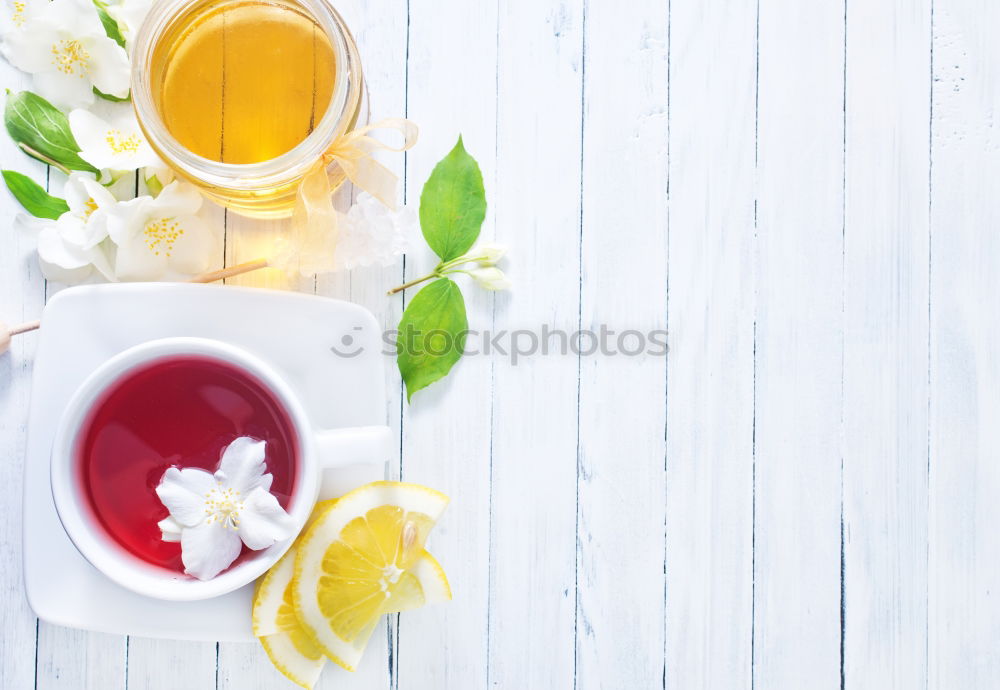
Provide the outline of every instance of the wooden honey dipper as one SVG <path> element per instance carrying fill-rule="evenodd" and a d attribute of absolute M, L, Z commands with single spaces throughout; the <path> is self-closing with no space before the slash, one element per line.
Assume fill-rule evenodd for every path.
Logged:
<path fill-rule="evenodd" d="M 209 283 L 250 272 L 268 266 L 268 261 L 264 259 L 257 259 L 245 263 L 196 276 L 185 282 L 192 283 Z M 0 355 L 8 350 L 13 336 L 36 330 L 40 327 L 40 320 L 34 320 L 10 327 L 0 320 Z"/>

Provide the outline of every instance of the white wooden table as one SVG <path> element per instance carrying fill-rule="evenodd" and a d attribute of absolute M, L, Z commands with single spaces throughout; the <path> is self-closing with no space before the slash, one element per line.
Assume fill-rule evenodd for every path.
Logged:
<path fill-rule="evenodd" d="M 452 577 L 454 603 L 388 619 L 356 675 L 328 672 L 320 687 L 433 690 L 594 688 L 989 689 L 1000 687 L 1000 102 L 1000 5 L 994 0 L 368 0 L 346 9 L 362 48 L 376 117 L 405 114 L 422 125 L 422 142 L 397 168 L 414 203 L 432 166 L 461 134 L 484 170 L 490 209 L 483 235 L 511 245 L 511 294 L 466 290 L 474 329 L 669 329 L 669 356 L 537 355 L 516 363 L 501 355 L 467 357 L 448 379 L 405 405 L 391 358 L 387 418 L 402 440 L 389 474 L 440 488 L 454 498 L 430 545 Z M 89 634 L 38 623 L 25 603 L 20 564 L 24 430 L 35 336 L 24 336 L 0 362 L 0 689 L 197 690 L 284 687 L 260 650 L 249 644 L 197 644 Z M 36 318 L 55 287 L 44 283 L 34 262 L 32 237 L 0 232 L 0 317 L 10 322 Z M 318 279 L 293 286 L 364 303 L 390 328 L 398 322 L 402 301 L 383 292 L 433 265 L 419 252 L 399 267 Z M 218 214 L 227 224 L 226 261 L 254 259 L 274 228 Z M 3 166 L 45 175 L 2 138 Z M 275 285 L 279 278 L 259 275 L 239 283 Z M 5 87 L 27 83 L 4 66 Z M 3 218 L 9 223 L 16 206 L 3 194 Z"/>

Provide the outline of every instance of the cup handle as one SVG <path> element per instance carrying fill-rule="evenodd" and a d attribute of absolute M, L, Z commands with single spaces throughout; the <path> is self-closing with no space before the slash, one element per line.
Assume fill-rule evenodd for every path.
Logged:
<path fill-rule="evenodd" d="M 388 426 L 369 426 L 316 431 L 315 436 L 317 455 L 320 466 L 324 468 L 333 468 L 361 464 L 383 464 L 390 458 L 394 447 L 392 432 Z"/>

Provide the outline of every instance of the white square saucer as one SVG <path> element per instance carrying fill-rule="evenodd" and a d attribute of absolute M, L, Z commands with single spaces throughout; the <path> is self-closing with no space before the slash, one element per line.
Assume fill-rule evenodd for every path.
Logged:
<path fill-rule="evenodd" d="M 308 295 L 251 288 L 165 283 L 84 286 L 59 292 L 45 307 L 34 367 L 25 468 L 24 526 L 24 577 L 28 602 L 39 618 L 54 624 L 103 632 L 191 640 L 252 641 L 250 618 L 252 584 L 225 596 L 198 602 L 169 602 L 148 598 L 116 585 L 87 562 L 72 544 L 58 519 L 50 488 L 50 453 L 55 427 L 69 399 L 88 374 L 109 357 L 143 341 L 172 336 L 197 336 L 218 339 L 244 348 L 272 364 L 300 395 L 309 416 L 318 429 L 385 424 L 386 408 L 380 329 L 371 312 L 351 303 Z M 383 478 L 385 468 L 368 465 L 326 472 L 320 497 L 333 497 L 367 482 Z"/>

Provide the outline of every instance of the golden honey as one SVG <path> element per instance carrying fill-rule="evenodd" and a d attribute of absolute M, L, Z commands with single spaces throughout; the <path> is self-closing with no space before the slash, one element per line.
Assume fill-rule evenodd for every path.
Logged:
<path fill-rule="evenodd" d="M 239 164 L 258 163 L 285 154 L 306 138 L 330 104 L 335 72 L 335 56 L 328 37 L 302 9 L 290 3 L 247 0 L 200 7 L 179 19 L 172 31 L 159 42 L 153 55 L 154 99 L 166 127 L 182 146 L 201 156 L 216 161 Z"/>
<path fill-rule="evenodd" d="M 336 139 L 356 126 L 363 115 L 363 80 L 356 46 L 341 17 L 326 0 L 157 0 L 134 40 L 132 94 L 137 117 L 153 148 L 178 175 L 199 186 L 208 197 L 248 216 L 281 217 L 290 214 L 299 184 Z"/>

